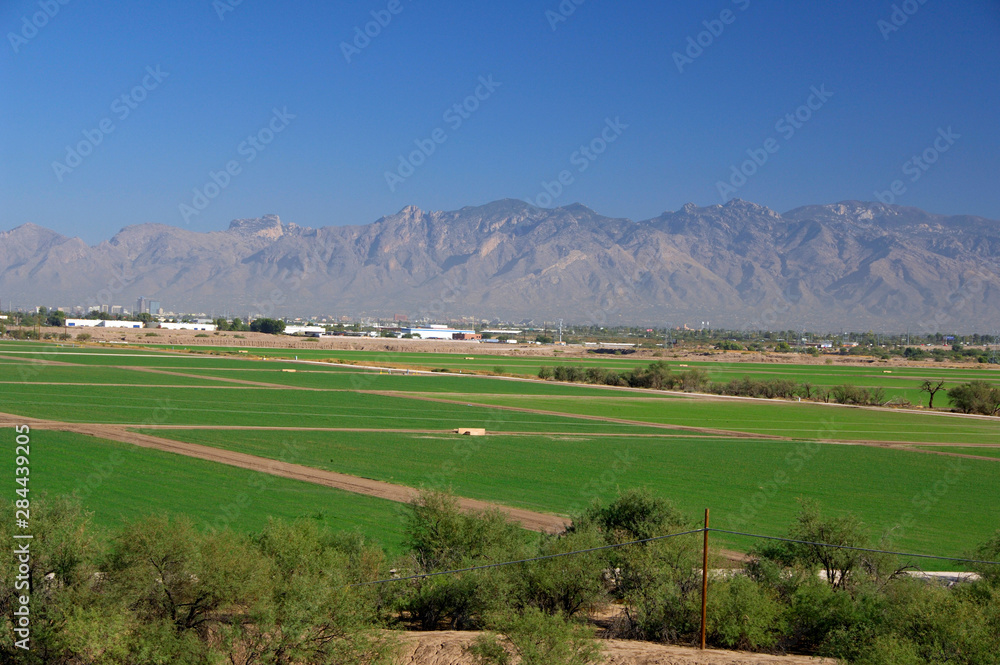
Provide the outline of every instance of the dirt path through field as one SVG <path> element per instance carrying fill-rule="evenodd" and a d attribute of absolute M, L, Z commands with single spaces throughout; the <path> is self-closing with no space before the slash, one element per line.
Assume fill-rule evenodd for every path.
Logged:
<path fill-rule="evenodd" d="M 411 502 L 418 494 L 414 488 L 363 478 L 206 446 L 176 441 L 130 431 L 120 425 L 59 422 L 0 413 L 0 427 L 28 424 L 32 429 L 73 432 L 220 463 L 287 478 L 403 503 Z M 528 530 L 552 533 L 562 531 L 569 523 L 568 519 L 555 515 L 509 507 L 478 500 L 458 497 L 459 504 L 464 510 L 475 511 L 497 508 Z"/>
<path fill-rule="evenodd" d="M 196 374 L 147 367 L 135 366 L 116 366 L 117 369 L 122 369 L 189 378 L 194 378 L 255 387 L 288 390 L 321 391 L 327 391 L 332 389 L 304 387 L 247 380 Z"/>
<path fill-rule="evenodd" d="M 72 363 L 33 357 L 27 354 L 22 356 L 0 355 L 0 359 L 16 361 L 19 363 L 27 362 L 46 365 L 65 366 L 79 366 Z"/>

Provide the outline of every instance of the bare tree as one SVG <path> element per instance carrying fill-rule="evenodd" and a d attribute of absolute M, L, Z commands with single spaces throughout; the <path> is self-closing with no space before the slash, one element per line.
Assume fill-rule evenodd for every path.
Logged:
<path fill-rule="evenodd" d="M 933 400 L 936 393 L 937 392 L 943 389 L 944 384 L 944 380 L 937 381 L 936 383 L 931 380 L 924 380 L 920 387 L 920 391 L 929 393 L 929 408 L 933 408 Z"/>

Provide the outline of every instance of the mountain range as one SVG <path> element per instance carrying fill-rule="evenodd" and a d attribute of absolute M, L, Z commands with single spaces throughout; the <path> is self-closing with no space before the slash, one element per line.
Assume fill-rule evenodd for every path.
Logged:
<path fill-rule="evenodd" d="M 699 207 L 692 204 L 644 221 L 605 217 L 578 203 L 550 210 L 509 199 L 448 212 L 429 212 L 410 206 L 367 225 L 308 227 L 283 222 L 275 215 L 231 221 L 228 230 L 203 233 L 160 224 L 133 224 L 95 247 L 29 223 L 0 234 L 0 300 L 2 304 L 67 306 L 132 305 L 140 295 L 160 301 L 167 310 L 237 315 L 406 315 L 440 320 L 460 316 L 605 325 L 631 324 L 768 329 L 994 332 L 1000 325 L 1000 222 L 972 216 L 940 216 L 909 207 L 854 201 L 802 207 L 780 214 L 764 206 L 736 199 L 722 205 Z"/>

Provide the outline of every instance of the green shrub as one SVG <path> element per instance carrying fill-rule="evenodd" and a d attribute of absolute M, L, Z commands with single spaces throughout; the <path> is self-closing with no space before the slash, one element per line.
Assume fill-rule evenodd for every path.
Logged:
<path fill-rule="evenodd" d="M 574 623 L 558 615 L 547 615 L 534 608 L 529 608 L 522 613 L 506 612 L 491 616 L 490 627 L 504 637 L 502 642 L 495 636 L 483 636 L 469 649 L 480 665 L 507 665 L 514 662 L 507 649 L 518 657 L 520 665 L 587 665 L 600 662 L 600 647 L 585 627 Z"/>
<path fill-rule="evenodd" d="M 714 645 L 732 649 L 759 651 L 773 650 L 787 629 L 784 609 L 775 592 L 769 588 L 758 584 L 744 575 L 737 575 L 728 579 L 711 582 L 709 596 L 709 608 L 708 637 Z"/>
<path fill-rule="evenodd" d="M 994 415 L 1000 414 L 1000 388 L 981 380 L 975 380 L 946 390 L 949 399 L 958 411 L 969 414 Z"/>

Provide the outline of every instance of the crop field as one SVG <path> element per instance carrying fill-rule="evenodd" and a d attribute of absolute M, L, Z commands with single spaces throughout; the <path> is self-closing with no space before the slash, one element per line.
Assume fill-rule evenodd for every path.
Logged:
<path fill-rule="evenodd" d="M 919 446 L 919 449 L 924 450 L 942 452 L 953 454 L 960 454 L 996 458 L 1000 459 L 1000 447 L 988 447 L 984 446 L 976 447 L 946 446 Z"/>
<path fill-rule="evenodd" d="M 417 487 L 444 483 L 461 495 L 542 511 L 573 515 L 586 507 L 594 495 L 605 497 L 617 487 L 647 487 L 669 496 L 690 515 L 712 505 L 716 527 L 767 534 L 793 520 L 800 499 L 815 499 L 822 505 L 862 514 L 879 534 L 899 524 L 907 513 L 921 513 L 915 525 L 899 535 L 895 545 L 909 550 L 958 554 L 978 541 L 965 541 L 954 531 L 955 519 L 980 537 L 998 527 L 995 511 L 981 509 L 983 500 L 996 490 L 1000 471 L 995 463 L 917 454 L 908 451 L 868 447 L 828 445 L 809 448 L 798 442 L 680 437 L 497 436 L 473 441 L 456 435 L 312 432 L 294 435 L 300 464 Z M 241 432 L 210 430 L 151 430 L 146 433 L 268 457 L 274 456 L 289 432 Z M 962 481 L 948 485 L 948 510 L 932 508 L 923 513 L 923 490 L 941 480 L 950 468 Z M 765 487 L 768 501 L 750 513 L 742 513 L 743 505 Z M 880 499 L 873 501 L 871 487 L 880 487 Z"/>
<path fill-rule="evenodd" d="M 34 490 L 53 496 L 74 495 L 80 498 L 97 526 L 116 527 L 126 520 L 154 513 L 187 514 L 202 528 L 218 529 L 226 527 L 247 531 L 260 531 L 270 517 L 292 520 L 303 518 L 314 519 L 335 529 L 358 531 L 382 543 L 390 550 L 402 550 L 403 536 L 399 505 L 388 501 L 229 466 L 71 433 L 36 430 L 31 433 L 31 483 Z M 13 477 L 14 457 L 4 455 L 3 468 L 8 477 Z"/>
<path fill-rule="evenodd" d="M 540 408 L 581 415 L 603 415 L 636 421 L 724 429 L 764 435 L 809 439 L 833 439 L 849 441 L 869 440 L 911 442 L 940 442 L 994 443 L 1000 440 L 1000 420 L 963 418 L 901 410 L 882 410 L 808 403 L 796 403 L 767 400 L 695 398 L 666 401 L 639 400 L 624 396 L 610 402 L 562 398 L 547 399 Z M 534 402 L 526 398 L 497 395 L 467 396 L 470 402 L 502 406 L 526 407 Z"/>
<path fill-rule="evenodd" d="M 73 493 L 91 469 L 117 452 L 128 459 L 82 497 L 99 523 L 160 510 L 189 514 L 206 527 L 219 519 L 236 529 L 258 529 L 267 515 L 315 518 L 337 528 L 356 529 L 394 549 L 402 540 L 398 503 L 197 457 L 201 448 L 263 461 L 286 460 L 285 448 L 294 447 L 294 465 L 401 488 L 450 487 L 456 495 L 551 517 L 574 515 L 594 498 L 609 499 L 620 489 L 642 486 L 670 499 L 692 516 L 711 506 L 714 527 L 777 535 L 785 531 L 803 499 L 814 499 L 829 512 L 859 514 L 877 535 L 892 530 L 894 548 L 960 556 L 1000 527 L 994 504 L 1000 484 L 1000 420 L 933 413 L 680 394 L 457 374 L 495 371 L 528 375 L 564 359 L 437 354 L 255 349 L 242 356 L 148 349 L 1 343 L 0 350 L 0 413 L 7 424 L 31 417 L 51 422 L 34 424 L 35 487 L 54 494 Z M 738 377 L 788 378 L 820 385 L 847 383 L 913 390 L 922 378 L 941 377 L 949 383 L 996 375 L 989 370 L 930 367 L 893 368 L 891 376 L 874 367 L 732 363 L 684 363 L 704 367 L 713 381 Z M 571 361 L 579 365 L 626 369 L 650 362 L 597 356 Z M 483 427 L 488 437 L 463 437 L 451 432 L 458 427 Z M 382 370 L 329 363 L 336 360 L 411 369 Z M 738 537 L 718 535 L 719 542 L 738 549 L 751 545 Z M 251 500 L 234 510 L 231 497 L 244 494 Z M 143 436 L 144 449 L 129 442 L 129 436 Z M 176 442 L 196 445 L 184 453 Z M 422 374 L 417 368 L 450 370 Z"/>
<path fill-rule="evenodd" d="M 761 379 L 787 379 L 820 387 L 830 387 L 846 383 L 866 388 L 884 388 L 887 398 L 903 398 L 916 405 L 928 405 L 928 395 L 918 389 L 923 380 L 945 380 L 947 385 L 979 379 L 1000 381 L 1000 370 L 993 366 L 974 364 L 956 367 L 945 367 L 935 361 L 923 361 L 920 365 L 904 366 L 874 361 L 857 365 L 794 364 L 786 362 L 748 362 L 739 360 L 745 354 L 738 352 L 717 352 L 715 360 L 703 361 L 673 358 L 670 351 L 660 357 L 650 358 L 597 354 L 579 357 L 501 356 L 476 354 L 477 345 L 470 345 L 467 354 L 303 349 L 288 350 L 274 349 L 254 349 L 253 353 L 270 358 L 298 358 L 302 360 L 341 360 L 351 363 L 368 363 L 427 370 L 434 369 L 461 372 L 489 373 L 501 368 L 506 374 L 535 377 L 542 366 L 567 365 L 581 367 L 600 367 L 610 370 L 627 370 L 645 366 L 655 360 L 663 360 L 676 371 L 698 368 L 706 372 L 710 381 L 723 382 L 748 376 Z M 178 347 L 173 348 L 232 353 L 234 349 L 225 347 Z M 937 397 L 941 403 L 948 403 L 943 393 Z"/>

